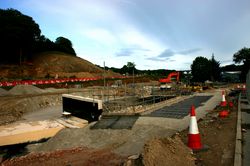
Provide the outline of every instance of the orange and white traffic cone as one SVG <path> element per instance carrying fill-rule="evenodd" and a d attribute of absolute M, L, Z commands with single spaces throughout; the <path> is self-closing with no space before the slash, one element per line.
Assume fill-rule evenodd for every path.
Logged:
<path fill-rule="evenodd" d="M 219 112 L 219 117 L 224 118 L 228 116 L 229 116 L 229 111 L 227 110 L 223 110 Z"/>
<path fill-rule="evenodd" d="M 230 108 L 231 106 L 231 109 L 234 105 L 232 101 L 231 100 L 228 104 Z"/>
<path fill-rule="evenodd" d="M 227 101 L 226 103 L 224 91 L 222 91 L 222 100 L 220 104 L 220 106 L 224 107 L 227 106 Z"/>
<path fill-rule="evenodd" d="M 195 108 L 192 104 L 191 108 L 190 115 L 191 120 L 190 118 L 190 122 L 189 126 L 188 141 L 188 147 L 192 149 L 193 150 L 198 150 L 202 149 L 201 139 L 200 136 L 197 123 L 195 112 Z"/>

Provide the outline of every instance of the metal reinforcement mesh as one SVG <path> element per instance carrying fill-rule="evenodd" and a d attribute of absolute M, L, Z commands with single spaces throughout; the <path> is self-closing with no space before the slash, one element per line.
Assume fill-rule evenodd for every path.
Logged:
<path fill-rule="evenodd" d="M 248 101 L 250 102 L 250 70 L 249 70 L 247 75 L 246 78 L 246 86 L 247 90 L 246 93 Z"/>

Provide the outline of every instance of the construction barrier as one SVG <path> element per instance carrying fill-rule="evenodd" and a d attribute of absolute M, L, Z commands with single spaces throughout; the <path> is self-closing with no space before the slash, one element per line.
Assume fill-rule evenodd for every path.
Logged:
<path fill-rule="evenodd" d="M 0 87 L 6 87 L 20 85 L 35 85 L 52 84 L 64 83 L 73 82 L 82 82 L 91 81 L 100 80 L 104 78 L 102 77 L 95 77 L 91 78 L 69 78 L 61 79 L 45 80 L 28 80 L 22 81 L 24 80 L 16 81 L 4 81 L 0 82 Z M 114 76 L 112 77 L 106 77 L 106 79 L 119 79 L 126 78 L 128 77 L 122 76 Z"/>

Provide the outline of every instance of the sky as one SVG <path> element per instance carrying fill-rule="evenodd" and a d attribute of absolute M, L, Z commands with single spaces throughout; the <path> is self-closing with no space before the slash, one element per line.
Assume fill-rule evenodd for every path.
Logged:
<path fill-rule="evenodd" d="M 128 62 L 134 62 L 137 69 L 146 70 L 151 69 L 189 70 L 194 59 L 200 55 L 209 59 L 214 55 L 215 59 L 221 63 L 221 66 L 232 64 L 233 54 L 244 47 L 250 47 L 250 0 L 0 0 L 0 9 L 15 8 L 24 14 L 32 17 L 36 23 L 38 23 L 43 35 L 53 41 L 58 37 L 62 36 L 67 38 L 71 41 L 78 56 L 100 66 L 104 64 L 109 67 L 116 67 L 120 68 Z"/>

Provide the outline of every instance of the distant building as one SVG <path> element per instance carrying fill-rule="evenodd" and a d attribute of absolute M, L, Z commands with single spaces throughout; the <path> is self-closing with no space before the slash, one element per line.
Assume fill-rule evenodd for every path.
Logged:
<path fill-rule="evenodd" d="M 222 81 L 225 82 L 240 82 L 240 77 L 241 71 L 223 71 L 221 77 L 222 75 Z"/>

